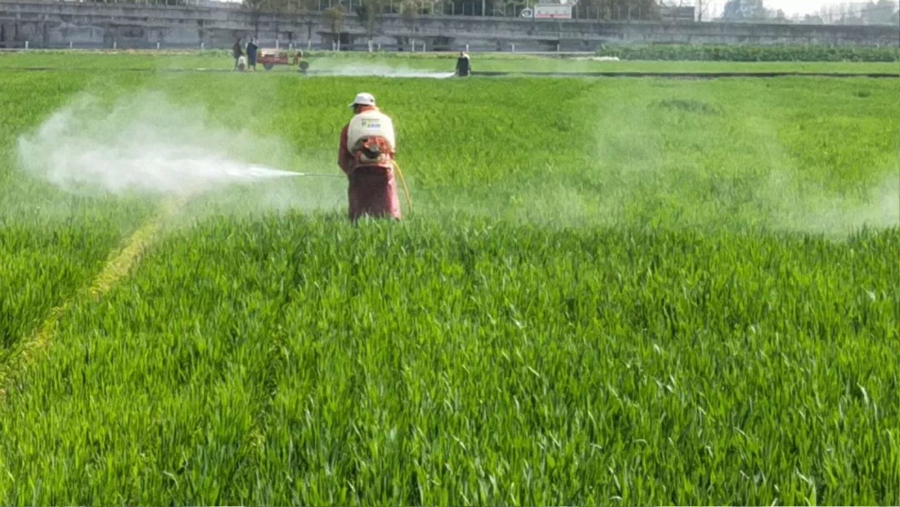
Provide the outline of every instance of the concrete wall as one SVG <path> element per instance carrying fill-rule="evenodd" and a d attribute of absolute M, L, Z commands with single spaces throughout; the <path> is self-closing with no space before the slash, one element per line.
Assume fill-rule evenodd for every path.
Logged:
<path fill-rule="evenodd" d="M 149 48 L 157 45 L 169 48 L 228 48 L 237 36 L 247 37 L 257 31 L 264 45 L 282 44 L 330 50 L 334 41 L 329 22 L 317 13 L 304 16 L 267 14 L 255 15 L 237 7 L 169 7 L 148 5 L 23 1 L 0 0 L 0 47 L 22 47 L 27 39 L 31 47 L 85 47 Z M 408 51 L 412 41 L 431 49 L 459 49 L 468 44 L 472 50 L 508 50 L 514 42 L 518 51 L 533 50 L 592 51 L 602 44 L 633 43 L 745 44 L 798 44 L 854 46 L 900 46 L 900 30 L 896 27 L 787 25 L 766 25 L 735 23 L 651 22 L 614 23 L 585 20 L 560 21 L 501 18 L 422 16 L 412 24 L 398 16 L 385 16 L 376 23 L 374 43 L 390 50 L 401 46 Z M 345 18 L 340 38 L 343 49 L 364 49 L 368 38 L 364 24 L 353 14 Z"/>

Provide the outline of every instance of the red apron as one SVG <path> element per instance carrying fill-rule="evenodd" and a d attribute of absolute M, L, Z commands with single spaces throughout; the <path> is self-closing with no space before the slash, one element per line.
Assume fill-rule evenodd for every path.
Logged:
<path fill-rule="evenodd" d="M 401 219 L 401 213 L 395 178 L 391 167 L 375 166 L 361 166 L 350 171 L 349 178 L 348 198 L 349 202 L 349 218 L 354 221 L 363 216 L 380 217 L 391 217 L 397 220 Z"/>
<path fill-rule="evenodd" d="M 348 127 L 344 127 L 341 134 L 341 139 L 338 157 L 338 164 L 347 175 L 349 180 L 348 195 L 350 219 L 354 221 L 363 216 L 380 217 L 389 217 L 400 220 L 401 214 L 396 182 L 394 177 L 392 164 L 379 163 L 374 165 L 360 164 L 359 157 L 351 153 L 347 145 L 347 137 Z"/>

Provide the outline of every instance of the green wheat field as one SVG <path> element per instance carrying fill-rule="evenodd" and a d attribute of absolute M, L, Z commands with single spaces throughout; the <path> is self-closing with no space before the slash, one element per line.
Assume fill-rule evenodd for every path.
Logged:
<path fill-rule="evenodd" d="M 130 57 L 86 54 L 64 60 L 69 69 L 21 71 L 21 55 L 0 56 L 0 274 L 0 501 L 8 505 L 398 505 L 899 504 L 900 485 L 900 79 L 779 78 L 714 80 L 525 78 L 435 79 L 301 76 L 293 72 L 159 72 L 135 54 L 140 72 L 121 71 Z M 346 220 L 346 185 L 336 164 L 339 131 L 351 115 L 346 106 L 359 91 L 371 92 L 397 125 L 398 159 L 413 199 L 401 223 Z M 162 190 L 66 182 L 66 171 L 85 157 L 118 183 L 134 158 L 149 175 L 177 164 L 165 156 L 171 146 L 206 146 L 219 160 L 325 175 L 254 181 L 183 195 L 189 174 Z M 29 64 L 56 67 L 59 56 L 35 54 Z M 406 60 L 383 58 L 386 66 L 407 66 Z"/>

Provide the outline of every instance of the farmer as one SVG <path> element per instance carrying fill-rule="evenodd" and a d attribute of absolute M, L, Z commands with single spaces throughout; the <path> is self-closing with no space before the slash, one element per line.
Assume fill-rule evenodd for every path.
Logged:
<path fill-rule="evenodd" d="M 241 45 L 241 39 L 242 38 L 238 37 L 232 48 L 233 55 L 235 62 L 234 70 L 238 70 L 238 65 L 240 57 L 243 56 L 243 51 Z"/>
<path fill-rule="evenodd" d="M 469 56 L 464 52 L 461 51 L 458 58 L 456 68 L 456 75 L 460 77 L 468 77 L 471 71 L 470 62 Z"/>
<path fill-rule="evenodd" d="M 397 220 L 401 220 L 401 214 L 396 182 L 394 178 L 393 163 L 395 151 L 395 136 L 391 118 L 385 115 L 376 107 L 375 98 L 369 93 L 359 93 L 349 107 L 353 108 L 354 116 L 341 132 L 338 164 L 348 177 L 349 218 L 354 222 L 364 215 L 375 217 L 389 217 Z"/>
<path fill-rule="evenodd" d="M 256 38 L 253 38 L 248 42 L 247 47 L 248 67 L 254 71 L 256 70 L 258 46 Z"/>
<path fill-rule="evenodd" d="M 305 74 L 309 66 L 308 62 L 303 61 L 303 50 L 298 50 L 293 59 L 293 64 L 297 66 L 299 70 L 299 72 Z"/>

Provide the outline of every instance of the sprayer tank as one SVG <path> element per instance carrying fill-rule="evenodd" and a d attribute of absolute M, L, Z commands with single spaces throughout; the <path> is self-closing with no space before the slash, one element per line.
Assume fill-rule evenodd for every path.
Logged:
<path fill-rule="evenodd" d="M 396 148 L 395 141 L 395 135 L 392 120 L 387 116 L 378 111 L 373 110 L 363 112 L 354 116 L 349 123 L 347 144 L 352 147 L 361 139 L 367 137 L 382 137 L 388 142 L 392 150 Z"/>

